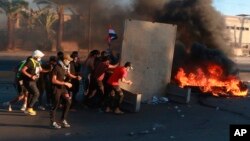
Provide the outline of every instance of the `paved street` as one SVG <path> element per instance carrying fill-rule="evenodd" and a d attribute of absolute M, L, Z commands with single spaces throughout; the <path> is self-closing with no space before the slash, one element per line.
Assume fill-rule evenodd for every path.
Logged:
<path fill-rule="evenodd" d="M 249 114 L 239 114 L 249 112 L 249 98 L 245 98 L 243 104 L 240 99 L 233 99 L 229 100 L 224 98 L 206 97 L 202 97 L 196 100 L 194 95 L 191 103 L 189 105 L 185 105 L 169 102 L 165 104 L 153 105 L 143 104 L 140 113 L 130 113 L 120 116 L 103 113 L 95 109 L 88 109 L 80 108 L 76 111 L 70 112 L 69 121 L 72 125 L 72 127 L 68 129 L 63 129 L 57 130 L 49 128 L 49 120 L 48 111 L 38 111 L 38 116 L 28 116 L 18 110 L 20 105 L 16 105 L 13 112 L 7 112 L 4 107 L 0 107 L 0 140 L 7 141 L 24 140 L 28 141 L 35 140 L 53 140 L 70 141 L 74 140 L 99 141 L 103 140 L 108 141 L 125 141 L 129 140 L 150 141 L 154 140 L 163 141 L 169 140 L 182 141 L 186 140 L 199 141 L 202 139 L 204 141 L 224 141 L 229 140 L 229 124 L 250 124 L 250 118 Z M 6 85 L 1 87 L 0 101 L 1 103 L 15 95 Z M 235 112 L 230 110 L 230 107 L 234 107 Z M 205 106 L 200 105 L 199 100 L 203 105 Z"/>

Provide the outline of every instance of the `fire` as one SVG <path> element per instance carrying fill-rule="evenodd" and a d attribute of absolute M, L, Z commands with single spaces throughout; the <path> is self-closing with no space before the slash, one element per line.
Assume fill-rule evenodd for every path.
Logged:
<path fill-rule="evenodd" d="M 246 96 L 248 92 L 246 85 L 245 85 L 235 76 L 226 76 L 226 78 L 223 74 L 223 69 L 218 65 L 213 65 L 208 65 L 207 69 L 205 71 L 201 68 L 197 68 L 195 72 L 186 73 L 184 69 L 183 68 L 179 68 L 179 70 L 175 78 L 179 83 L 180 88 L 181 87 L 190 86 L 195 86 L 199 87 L 202 92 L 207 93 L 211 93 L 215 96 Z"/>

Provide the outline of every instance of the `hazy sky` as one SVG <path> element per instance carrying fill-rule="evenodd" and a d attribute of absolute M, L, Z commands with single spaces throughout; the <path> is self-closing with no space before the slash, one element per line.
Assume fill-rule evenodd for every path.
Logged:
<path fill-rule="evenodd" d="M 217 10 L 218 11 L 225 15 L 230 15 L 234 16 L 240 14 L 246 14 L 250 15 L 250 0 L 213 0 L 213 5 Z"/>

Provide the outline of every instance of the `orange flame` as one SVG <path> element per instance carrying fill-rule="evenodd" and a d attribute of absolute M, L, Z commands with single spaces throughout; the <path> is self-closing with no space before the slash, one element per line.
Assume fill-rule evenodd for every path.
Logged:
<path fill-rule="evenodd" d="M 209 65 L 207 69 L 207 73 L 206 73 L 201 69 L 203 68 L 199 68 L 194 72 L 187 74 L 186 73 L 183 68 L 179 68 L 179 70 L 175 78 L 179 83 L 180 88 L 181 87 L 190 86 L 196 86 L 200 88 L 202 92 L 208 93 L 212 93 L 215 96 L 246 96 L 248 92 L 246 85 L 245 85 L 235 76 L 231 76 L 223 77 L 223 70 L 220 66 L 216 65 Z"/>

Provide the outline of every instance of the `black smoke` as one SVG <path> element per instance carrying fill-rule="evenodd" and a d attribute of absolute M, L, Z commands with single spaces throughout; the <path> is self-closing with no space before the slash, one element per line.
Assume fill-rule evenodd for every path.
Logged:
<path fill-rule="evenodd" d="M 175 49 L 174 60 L 172 71 L 172 78 L 174 77 L 180 67 L 184 67 L 188 71 L 195 71 L 198 67 L 205 68 L 211 63 L 216 64 L 222 67 L 225 73 L 224 75 L 235 75 L 238 73 L 238 69 L 236 65 L 228 56 L 231 52 L 231 48 L 228 43 L 230 39 L 225 35 L 226 31 L 224 17 L 212 7 L 212 0 L 180 0 L 176 1 L 172 0 L 165 4 L 163 9 L 160 10 L 155 13 L 155 21 L 158 22 L 176 24 L 177 26 L 177 41 Z"/>
<path fill-rule="evenodd" d="M 212 0 L 181 0 L 175 1 L 177 0 L 173 0 L 164 5 L 163 9 L 157 12 L 155 19 L 158 22 L 160 22 L 176 24 L 178 27 L 177 39 L 184 43 L 189 49 L 194 42 L 199 42 L 206 45 L 209 48 L 214 48 L 222 50 L 227 53 L 230 49 L 228 45 L 228 40 L 229 38 L 225 36 L 225 24 L 223 16 L 212 7 Z"/>

